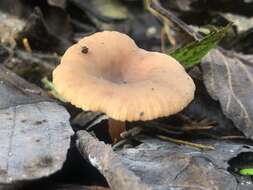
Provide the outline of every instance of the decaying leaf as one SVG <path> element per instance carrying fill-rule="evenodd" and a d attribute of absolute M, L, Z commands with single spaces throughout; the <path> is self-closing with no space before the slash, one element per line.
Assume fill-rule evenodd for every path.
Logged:
<path fill-rule="evenodd" d="M 252 188 L 251 183 L 243 186 L 237 182 L 235 177 L 226 170 L 229 166 L 228 161 L 242 152 L 253 151 L 253 147 L 235 143 L 208 141 L 215 146 L 215 150 L 209 151 L 208 152 L 197 150 L 195 148 L 162 141 L 148 137 L 136 137 L 142 144 L 133 148 L 126 148 L 122 149 L 116 153 L 112 151 L 111 147 L 100 142 L 85 131 L 78 131 L 77 136 L 77 146 L 82 155 L 105 176 L 111 189 L 118 189 L 145 190 L 149 189 L 156 190 L 220 190 L 236 190 L 241 187 Z M 206 143 L 204 140 L 202 143 Z"/>
<path fill-rule="evenodd" d="M 152 187 L 152 189 L 173 190 L 177 189 L 182 190 L 236 190 L 241 187 L 248 188 L 252 188 L 252 184 L 243 185 L 238 183 L 233 175 L 227 172 L 228 165 L 228 161 L 239 153 L 253 150 L 252 147 L 245 148 L 243 145 L 239 144 L 224 142 L 211 142 L 215 146 L 215 150 L 206 152 L 197 150 L 191 147 L 173 144 L 154 139 L 146 138 L 144 137 L 141 141 L 144 143 L 134 148 L 126 148 L 118 152 L 122 159 L 122 162 L 132 171 L 141 178 L 141 180 Z"/>
<path fill-rule="evenodd" d="M 213 49 L 203 61 L 201 65 L 203 70 L 203 76 L 205 85 L 209 93 L 214 99 L 219 101 L 221 105 L 223 111 L 226 116 L 232 120 L 237 128 L 244 133 L 245 136 L 249 138 L 253 138 L 253 72 L 253 55 L 245 55 L 231 52 L 220 49 Z"/>
<path fill-rule="evenodd" d="M 202 132 L 204 133 L 209 136 L 209 135 L 214 137 L 229 136 L 243 136 L 243 134 L 236 128 L 231 120 L 225 116 L 220 107 L 220 106 L 219 102 L 215 101 L 208 93 L 204 85 L 203 81 L 195 80 L 196 89 L 195 93 L 195 97 L 193 101 L 184 109 L 183 114 L 196 121 L 200 121 L 206 118 L 210 121 L 214 121 L 213 122 L 214 127 L 209 130 Z M 195 136 L 199 136 L 198 132 Z"/>
<path fill-rule="evenodd" d="M 70 138 L 73 132 L 69 124 L 69 115 L 63 107 L 57 104 L 45 96 L 45 93 L 37 87 L 28 83 L 3 67 L 4 66 L 0 66 L 0 150 L 0 183 L 10 183 L 19 180 L 26 180 L 38 178 L 52 174 L 61 168 L 65 160 L 70 143 Z"/>
<path fill-rule="evenodd" d="M 217 44 L 224 36 L 228 30 L 231 26 L 231 24 L 227 25 L 227 26 L 216 31 L 214 31 L 207 35 L 206 37 L 199 41 L 192 42 L 178 49 L 177 49 L 170 53 L 171 57 L 172 56 L 180 62 L 185 68 L 189 68 L 192 67 L 197 64 L 200 63 L 201 59 L 213 48 L 217 45 Z"/>

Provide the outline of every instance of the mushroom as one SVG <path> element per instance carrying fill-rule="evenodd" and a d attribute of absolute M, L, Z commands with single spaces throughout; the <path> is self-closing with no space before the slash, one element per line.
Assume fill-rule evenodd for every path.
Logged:
<path fill-rule="evenodd" d="M 98 32 L 82 39 L 67 50 L 63 56 L 61 62 L 53 72 L 53 82 L 56 89 L 62 97 L 77 107 L 87 110 L 106 113 L 109 117 L 109 131 L 113 132 L 117 126 L 116 133 L 120 133 L 124 129 L 125 121 L 144 121 L 174 114 L 180 111 L 188 105 L 194 97 L 195 86 L 193 81 L 181 65 L 173 57 L 157 52 L 152 52 L 139 48 L 129 36 L 115 31 Z M 118 134 L 112 134 L 117 136 Z"/>

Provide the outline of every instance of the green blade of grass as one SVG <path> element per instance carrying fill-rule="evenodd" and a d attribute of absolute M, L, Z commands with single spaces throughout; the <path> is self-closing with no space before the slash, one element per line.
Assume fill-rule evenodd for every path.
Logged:
<path fill-rule="evenodd" d="M 220 40 L 224 37 L 226 33 L 232 25 L 232 23 L 231 23 L 226 26 L 217 30 L 213 31 L 202 39 L 203 40 L 191 42 L 182 47 L 177 49 L 172 52 L 168 53 L 181 63 L 185 68 L 189 68 L 195 66 L 195 65 L 200 63 L 201 59 L 213 48 L 217 45 Z"/>
<path fill-rule="evenodd" d="M 238 172 L 242 175 L 248 175 L 252 176 L 253 174 L 253 168 L 244 168 L 246 169 L 242 169 Z"/>
<path fill-rule="evenodd" d="M 44 85 L 45 88 L 48 89 L 50 94 L 57 99 L 63 102 L 66 102 L 66 100 L 62 97 L 60 95 L 56 90 L 53 83 L 48 80 L 47 77 L 45 77 L 41 80 Z"/>

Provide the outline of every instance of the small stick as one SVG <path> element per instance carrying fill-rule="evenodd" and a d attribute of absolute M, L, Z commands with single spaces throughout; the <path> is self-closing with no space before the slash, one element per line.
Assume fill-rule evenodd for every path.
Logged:
<path fill-rule="evenodd" d="M 165 33 L 164 28 L 163 26 L 160 32 L 161 44 L 161 52 L 164 53 L 165 51 Z"/>
<path fill-rule="evenodd" d="M 206 130 L 211 129 L 215 126 L 205 126 L 191 125 L 187 125 L 180 127 L 173 126 L 169 125 L 163 125 L 165 126 L 160 126 L 159 128 L 159 126 L 156 128 L 163 130 L 163 129 L 167 130 L 166 129 L 178 131 L 188 132 L 198 130 Z"/>
<path fill-rule="evenodd" d="M 169 137 L 168 137 L 161 135 L 157 135 L 157 137 L 163 140 L 169 141 L 177 144 L 182 144 L 190 146 L 201 149 L 208 150 L 214 150 L 215 148 L 213 146 L 209 145 L 205 145 L 196 143 L 192 143 L 187 141 L 176 139 Z"/>
<path fill-rule="evenodd" d="M 133 137 L 139 134 L 142 130 L 142 128 L 140 127 L 135 127 L 126 131 L 124 131 L 120 134 L 121 138 L 126 139 L 124 138 Z"/>
<path fill-rule="evenodd" d="M 176 39 L 171 35 L 171 31 L 170 26 L 171 28 L 172 24 L 168 18 L 164 17 L 164 19 L 163 17 L 164 23 L 168 23 L 163 25 L 165 26 L 163 26 L 164 32 L 170 42 L 172 46 L 175 46 L 176 44 Z"/>
<path fill-rule="evenodd" d="M 212 128 L 216 126 L 210 125 L 196 125 L 198 124 L 190 125 L 183 125 L 182 127 L 178 127 L 170 125 L 154 122 L 150 122 L 145 124 L 145 125 L 149 127 L 154 127 L 160 130 L 165 131 L 165 132 L 170 130 L 177 131 L 188 132 L 198 130 L 207 130 Z"/>
<path fill-rule="evenodd" d="M 168 18 L 165 17 L 158 12 L 150 6 L 151 2 L 150 0 L 146 0 L 145 3 L 145 5 L 148 11 L 159 19 L 160 19 L 163 24 L 163 26 L 161 30 L 161 51 L 164 52 L 165 52 L 165 35 L 173 47 L 174 46 L 176 45 L 176 41 L 174 37 L 171 35 L 170 26 L 173 25 Z"/>
<path fill-rule="evenodd" d="M 185 32 L 196 40 L 199 41 L 204 38 L 202 37 L 203 36 L 196 32 L 190 27 L 176 16 L 171 12 L 168 10 L 164 9 L 161 5 L 158 0 L 148 0 L 148 3 L 147 3 L 149 7 L 147 7 L 153 9 L 152 13 L 153 12 L 157 12 L 156 13 L 155 15 L 159 14 L 161 16 L 166 18 L 177 25 L 180 28 Z"/>
<path fill-rule="evenodd" d="M 112 149 L 115 150 L 119 147 L 120 147 L 126 143 L 127 143 L 128 139 L 124 139 L 119 141 L 114 144 L 113 143 Z"/>
<path fill-rule="evenodd" d="M 231 135 L 223 136 L 218 136 L 204 133 L 202 134 L 205 135 L 208 137 L 209 137 L 220 140 L 246 140 L 248 139 L 244 136 L 236 135 L 229 136 Z"/>
<path fill-rule="evenodd" d="M 246 139 L 246 137 L 244 136 L 221 136 L 220 139 L 224 140 L 228 140 L 239 139 Z"/>
<path fill-rule="evenodd" d="M 114 150 L 128 142 L 128 138 L 129 138 L 133 137 L 137 135 L 144 130 L 140 127 L 135 127 L 126 131 L 121 132 L 120 134 L 121 140 L 112 145 L 113 150 Z"/>

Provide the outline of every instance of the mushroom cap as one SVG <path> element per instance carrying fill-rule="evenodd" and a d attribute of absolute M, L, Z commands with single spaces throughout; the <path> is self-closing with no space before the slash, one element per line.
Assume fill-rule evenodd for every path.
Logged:
<path fill-rule="evenodd" d="M 61 62 L 53 72 L 53 82 L 57 91 L 59 92 L 61 96 L 74 105 L 85 110 L 96 111 L 105 113 L 111 118 L 122 121 L 128 121 L 149 120 L 160 117 L 172 115 L 180 111 L 188 105 L 194 97 L 195 86 L 193 81 L 181 65 L 173 57 L 160 53 L 147 51 L 138 47 L 130 37 L 124 34 L 113 31 L 105 31 L 103 32 L 98 32 L 90 36 L 85 37 L 68 49 L 63 56 Z"/>

